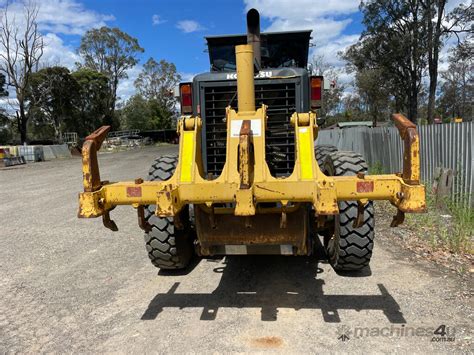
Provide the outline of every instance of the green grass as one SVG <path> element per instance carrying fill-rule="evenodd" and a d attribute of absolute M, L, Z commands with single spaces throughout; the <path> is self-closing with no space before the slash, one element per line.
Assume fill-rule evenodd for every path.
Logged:
<path fill-rule="evenodd" d="M 384 173 L 383 168 L 383 167 L 382 163 L 378 162 L 375 162 L 375 163 L 369 166 L 369 174 L 372 175 L 379 175 Z"/>
<path fill-rule="evenodd" d="M 419 232 L 420 237 L 428 241 L 433 248 L 441 248 L 446 249 L 453 253 L 464 253 L 473 254 L 474 209 L 470 208 L 466 198 L 458 198 L 454 201 L 450 199 L 446 199 L 443 204 L 444 208 L 440 210 L 436 205 L 435 200 L 430 188 L 427 187 L 427 193 L 426 197 L 428 212 L 423 214 L 413 214 L 407 215 L 407 225 L 412 229 Z"/>

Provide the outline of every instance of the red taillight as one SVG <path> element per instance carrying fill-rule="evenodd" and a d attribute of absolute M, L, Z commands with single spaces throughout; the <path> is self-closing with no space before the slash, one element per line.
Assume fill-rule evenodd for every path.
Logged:
<path fill-rule="evenodd" d="M 181 113 L 184 114 L 192 114 L 192 84 L 190 83 L 182 83 L 184 84 L 180 84 L 180 93 Z"/>
<path fill-rule="evenodd" d="M 323 81 L 323 77 L 321 76 L 314 76 L 316 77 L 311 77 L 311 108 L 313 109 L 317 109 L 322 107 L 322 97 Z"/>

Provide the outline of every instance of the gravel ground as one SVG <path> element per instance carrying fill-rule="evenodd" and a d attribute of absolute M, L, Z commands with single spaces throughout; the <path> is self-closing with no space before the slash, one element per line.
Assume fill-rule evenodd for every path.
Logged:
<path fill-rule="evenodd" d="M 273 351 L 299 353 L 331 351 L 366 353 L 392 352 L 407 353 L 435 353 L 470 352 L 473 318 L 470 280 L 416 258 L 410 253 L 391 243 L 389 238 L 400 231 L 388 229 L 389 217 L 382 216 L 377 222 L 377 235 L 371 269 L 357 277 L 339 277 L 323 259 L 297 257 L 233 257 L 199 261 L 188 274 L 174 275 L 158 272 L 148 261 L 141 232 L 137 225 L 134 210 L 130 207 L 117 208 L 111 213 L 120 230 L 114 233 L 102 227 L 100 220 L 77 220 L 77 194 L 81 189 L 81 164 L 78 158 L 0 169 L 0 352 L 160 352 L 167 353 L 252 352 Z M 118 153 L 99 155 L 104 181 L 145 177 L 149 166 L 156 156 L 176 150 L 172 145 Z M 432 331 L 440 325 L 449 327 L 448 337 L 454 337 L 454 341 L 444 341 Z"/>

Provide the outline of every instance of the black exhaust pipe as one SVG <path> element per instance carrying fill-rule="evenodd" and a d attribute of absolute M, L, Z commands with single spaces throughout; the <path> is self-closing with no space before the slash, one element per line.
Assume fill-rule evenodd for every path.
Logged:
<path fill-rule="evenodd" d="M 254 65 L 255 73 L 259 71 L 261 67 L 261 53 L 260 30 L 260 18 L 259 13 L 256 9 L 252 8 L 247 13 L 247 44 L 251 44 L 253 48 L 254 58 Z"/>

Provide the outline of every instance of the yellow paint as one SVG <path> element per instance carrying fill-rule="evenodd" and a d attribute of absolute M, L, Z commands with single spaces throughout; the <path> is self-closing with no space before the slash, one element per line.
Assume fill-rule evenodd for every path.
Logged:
<path fill-rule="evenodd" d="M 423 185 L 417 183 L 419 176 L 419 141 L 417 133 L 409 146 L 405 148 L 410 156 L 407 160 L 412 166 L 410 177 L 394 175 L 339 176 L 335 177 L 327 176 L 322 173 L 315 159 L 314 152 L 314 139 L 317 135 L 316 115 L 312 112 L 294 114 L 290 120 L 295 130 L 297 152 L 294 171 L 286 178 L 277 178 L 271 175 L 265 157 L 266 138 L 265 131 L 267 118 L 265 105 L 255 111 L 254 100 L 253 68 L 251 46 L 239 46 L 236 51 L 237 59 L 237 77 L 239 113 L 228 106 L 226 110 L 227 134 L 225 165 L 220 176 L 211 180 L 204 177 L 201 155 L 201 129 L 202 123 L 199 117 L 185 117 L 178 122 L 178 129 L 180 136 L 180 153 L 178 166 L 175 174 L 167 181 L 124 182 L 103 184 L 92 186 L 79 196 L 79 217 L 97 217 L 103 215 L 118 205 L 129 205 L 136 206 L 153 204 L 157 205 L 156 214 L 162 217 L 174 216 L 187 204 L 200 204 L 210 207 L 217 204 L 234 204 L 233 213 L 237 216 L 252 216 L 259 213 L 258 204 L 268 202 L 285 204 L 292 203 L 307 203 L 312 205 L 317 215 L 329 215 L 339 213 L 338 201 L 388 200 L 402 212 L 421 212 L 425 210 L 425 190 Z M 248 119 L 261 122 L 261 135 L 253 135 L 249 141 L 253 148 L 248 154 L 246 149 L 239 150 L 239 139 L 232 137 L 231 123 Z M 83 167 L 84 177 L 99 173 L 96 164 L 87 164 Z M 372 191 L 358 192 L 356 186 L 361 181 L 373 183 L 374 187 Z M 136 187 L 138 183 L 141 189 L 141 196 L 127 196 L 127 187 Z M 90 156 L 83 155 L 84 162 L 91 158 L 97 159 L 95 150 L 91 150 Z M 239 170 L 239 160 L 244 163 Z M 83 183 L 87 187 L 87 178 Z"/>
<path fill-rule="evenodd" d="M 194 131 L 183 131 L 183 144 L 181 166 L 181 182 L 185 182 L 188 183 L 192 181 L 192 173 L 194 154 Z"/>
<path fill-rule="evenodd" d="M 314 154 L 310 151 L 311 147 L 311 136 L 310 127 L 299 127 L 298 142 L 299 155 L 300 159 L 301 177 L 304 180 L 309 180 L 313 179 L 313 166 Z"/>
<path fill-rule="evenodd" d="M 240 113 L 247 112 L 254 112 L 255 110 L 254 76 L 253 51 L 252 45 L 239 45 L 235 47 L 236 54 L 237 74 L 237 79 L 238 109 Z"/>

